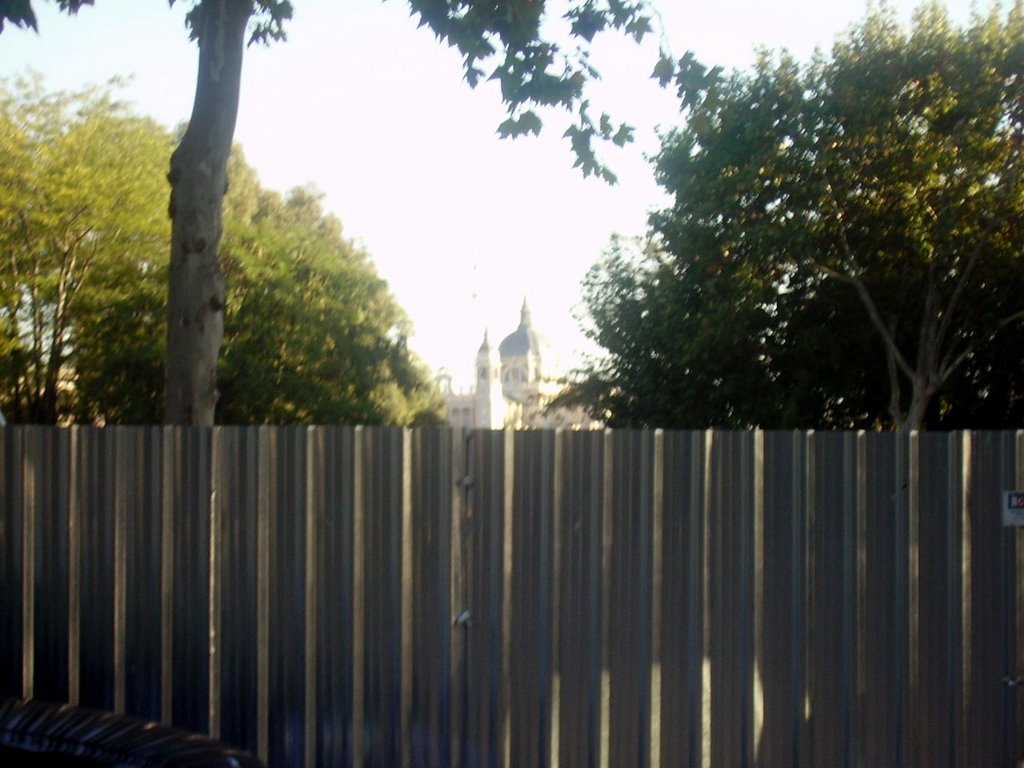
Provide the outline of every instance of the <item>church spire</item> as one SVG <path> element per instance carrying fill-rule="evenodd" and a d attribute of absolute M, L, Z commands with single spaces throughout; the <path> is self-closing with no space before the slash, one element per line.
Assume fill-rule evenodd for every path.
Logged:
<path fill-rule="evenodd" d="M 526 296 L 524 295 L 521 311 L 521 318 L 520 327 L 528 327 L 532 325 L 532 319 Z"/>

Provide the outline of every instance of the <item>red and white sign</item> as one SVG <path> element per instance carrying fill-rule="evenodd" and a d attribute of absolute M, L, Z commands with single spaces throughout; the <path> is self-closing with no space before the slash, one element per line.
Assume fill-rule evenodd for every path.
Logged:
<path fill-rule="evenodd" d="M 1002 513 L 1004 526 L 1024 526 L 1024 491 L 1004 491 L 1003 496 L 1003 508 Z"/>

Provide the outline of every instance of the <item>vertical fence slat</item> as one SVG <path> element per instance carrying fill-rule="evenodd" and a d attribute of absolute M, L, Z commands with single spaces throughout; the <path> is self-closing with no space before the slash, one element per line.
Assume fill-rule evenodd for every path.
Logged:
<path fill-rule="evenodd" d="M 304 582 L 304 645 L 303 649 L 304 675 L 303 685 L 304 699 L 304 765 L 308 768 L 318 765 L 317 729 L 318 725 L 317 710 L 319 701 L 316 683 L 319 659 L 318 654 L 319 639 L 318 588 L 319 550 L 317 546 L 322 491 L 317 482 L 317 472 L 322 471 L 318 453 L 322 445 L 316 428 L 307 427 L 304 434 L 305 476 L 304 541 L 305 545 Z"/>
<path fill-rule="evenodd" d="M 601 665 L 600 690 L 600 718 L 599 757 L 601 768 L 611 768 L 611 720 L 610 703 L 611 699 L 610 648 L 609 638 L 611 613 L 609 606 L 613 598 L 613 585 L 610 558 L 613 542 L 613 515 L 614 463 L 617 459 L 613 432 L 606 429 L 603 434 L 603 450 L 601 456 L 602 493 L 601 498 L 601 561 L 600 592 L 600 632 L 599 636 Z"/>
<path fill-rule="evenodd" d="M 365 591 L 364 664 L 365 675 L 363 703 L 366 765 L 391 768 L 400 765 L 401 755 L 401 676 L 400 672 L 401 646 L 401 545 L 402 431 L 393 429 L 368 428 L 363 433 L 367 461 L 364 467 Z"/>
<path fill-rule="evenodd" d="M 352 618 L 354 594 L 353 543 L 352 519 L 354 494 L 354 429 L 330 427 L 316 429 L 313 455 L 310 463 L 317 503 L 314 529 L 316 596 L 315 614 L 316 662 L 316 728 L 316 766 L 352 766 Z"/>
<path fill-rule="evenodd" d="M 706 433 L 695 432 L 666 432 L 663 437 L 664 455 L 662 545 L 660 670 L 661 692 L 661 759 L 664 766 L 700 766 L 702 759 L 702 690 L 704 647 L 703 638 L 704 444 Z"/>
<path fill-rule="evenodd" d="M 291 427 L 275 430 L 276 440 L 272 441 L 272 459 L 274 485 L 271 490 L 269 565 L 270 577 L 269 602 L 269 682 L 268 693 L 269 721 L 272 725 L 268 742 L 267 762 L 271 765 L 302 766 L 305 754 L 304 630 L 305 626 L 306 486 L 306 438 L 304 428 Z"/>
<path fill-rule="evenodd" d="M 21 549 L 22 553 L 21 596 L 22 615 L 21 654 L 22 661 L 20 695 L 27 699 L 34 697 L 35 622 L 36 602 L 36 561 L 37 557 L 36 532 L 39 522 L 39 477 L 42 473 L 40 442 L 43 433 L 42 429 L 30 427 L 25 436 L 22 468 L 24 493 L 21 505 Z"/>
<path fill-rule="evenodd" d="M 509 474 L 506 459 L 514 448 L 504 432 L 475 431 L 472 442 L 472 484 L 463 523 L 461 566 L 464 572 L 467 599 L 462 613 L 456 618 L 457 630 L 465 634 L 465 726 L 461 766 L 498 766 L 503 763 L 505 748 L 503 734 L 504 702 L 503 675 L 506 550 L 505 543 L 506 521 L 510 512 L 511 496 L 506 492 L 513 479 Z"/>
<path fill-rule="evenodd" d="M 316 430 L 312 467 L 316 500 L 316 521 L 314 538 L 310 546 L 316 548 L 316 667 L 316 764 L 325 768 L 336 766 L 343 767 L 352 766 L 353 678 L 353 607 L 354 593 L 353 510 L 355 490 L 354 430 L 350 428 L 320 428 Z"/>
<path fill-rule="evenodd" d="M 860 502 L 858 540 L 858 730 L 860 763 L 897 766 L 906 764 L 906 685 L 907 623 L 904 619 L 907 607 L 906 512 L 906 477 L 899 469 L 906 466 L 906 437 L 891 434 L 862 436 L 858 478 Z"/>
<path fill-rule="evenodd" d="M 266 762 L 269 753 L 270 727 L 270 621 L 272 543 L 272 502 L 271 495 L 273 491 L 274 430 L 268 427 L 260 427 L 258 433 L 257 457 L 258 477 L 258 486 L 256 498 L 256 594 L 256 714 L 257 756 Z"/>
<path fill-rule="evenodd" d="M 804 541 L 805 537 L 805 442 L 797 432 L 769 432 L 764 434 L 763 539 L 763 565 L 761 591 L 763 596 L 761 665 L 760 672 L 764 708 L 757 764 L 763 768 L 800 765 L 802 724 L 806 682 L 804 674 L 805 624 L 803 589 L 805 577 Z"/>
<path fill-rule="evenodd" d="M 607 556 L 610 592 L 606 596 L 608 619 L 608 671 L 610 682 L 609 720 L 609 761 L 612 766 L 629 765 L 641 768 L 650 764 L 649 744 L 651 643 L 650 637 L 653 488 L 653 432 L 623 431 L 614 433 L 613 440 L 615 457 L 611 506 L 611 549 Z"/>
<path fill-rule="evenodd" d="M 858 485 L 860 498 L 857 565 L 858 573 L 858 744 L 859 764 L 900 766 L 908 764 L 908 687 L 907 664 L 909 623 L 906 619 L 908 606 L 907 498 L 908 494 L 906 473 L 908 436 L 894 434 L 861 435 Z"/>
<path fill-rule="evenodd" d="M 550 670 L 547 694 L 549 698 L 548 717 L 551 738 L 548 762 L 544 767 L 557 766 L 560 747 L 561 719 L 560 705 L 561 687 L 559 660 L 559 638 L 562 631 L 561 622 L 561 600 L 560 581 L 562 549 L 561 540 L 562 532 L 561 515 L 565 482 L 562 458 L 566 433 L 560 429 L 553 432 L 553 446 L 549 457 L 551 484 L 551 509 L 548 524 L 551 538 L 549 583 L 550 597 L 550 630 L 547 650 Z"/>
<path fill-rule="evenodd" d="M 1010 647 L 1017 649 L 1009 675 L 1024 679 L 1024 527 L 1014 529 L 1011 536 L 1015 541 L 1014 557 L 1015 573 L 1012 577 L 1015 588 L 1015 598 L 1013 602 L 1015 613 L 1014 629 L 1015 633 L 1014 640 Z M 1024 759 L 1024 686 L 1018 686 L 1010 691 L 1013 741 L 1014 751 L 1018 759 Z M 1024 430 L 1015 433 L 1014 438 L 1015 460 L 1014 489 L 1024 489 Z"/>
<path fill-rule="evenodd" d="M 64 701 L 68 696 L 68 567 L 68 553 L 69 432 L 38 427 L 36 448 L 38 452 L 33 459 L 35 480 L 35 534 L 33 538 L 34 578 L 32 692 L 35 697 L 51 701 Z"/>
<path fill-rule="evenodd" d="M 664 520 L 665 466 L 664 432 L 657 430 L 652 434 L 653 442 L 652 469 L 650 481 L 651 503 L 651 564 L 649 575 L 651 580 L 650 615 L 650 693 L 648 706 L 650 714 L 650 730 L 648 736 L 650 748 L 650 765 L 659 768 L 663 765 L 661 751 L 662 712 L 661 701 L 661 673 L 662 613 L 663 609 L 662 594 Z"/>
<path fill-rule="evenodd" d="M 1002 490 L 1010 488 L 1015 480 L 1011 433 L 985 432 L 972 435 L 967 501 L 970 518 L 970 538 L 965 542 L 970 558 L 970 643 L 966 661 L 969 677 L 965 693 L 967 703 L 966 742 L 968 767 L 977 768 L 984 766 L 1011 765 L 1016 756 L 1012 756 L 1008 690 L 1000 684 L 1010 667 L 1012 634 L 1010 630 L 1014 591 L 1011 575 L 1012 537 L 1009 530 L 1003 527 L 1000 513 Z"/>
<path fill-rule="evenodd" d="M 411 763 L 415 768 L 442 768 L 451 764 L 449 719 L 451 715 L 450 682 L 451 605 L 450 580 L 451 508 L 458 467 L 454 466 L 453 442 L 462 438 L 449 430 L 435 429 L 416 430 L 412 436 L 412 497 L 411 511 L 412 575 L 412 643 L 409 747 Z"/>
<path fill-rule="evenodd" d="M 224 429 L 216 426 L 211 433 L 210 470 L 210 493 L 208 505 L 209 548 L 207 608 L 209 632 L 207 656 L 209 669 L 208 710 L 208 733 L 215 739 L 221 738 L 222 690 L 222 655 L 223 633 L 222 609 L 224 568 L 224 511 L 223 507 L 226 491 L 223 482 L 224 467 L 227 462 Z"/>
<path fill-rule="evenodd" d="M 82 508 L 80 479 L 81 467 L 81 427 L 72 427 L 69 432 L 68 520 L 68 703 L 74 706 L 78 704 L 80 696 L 81 562 L 81 512 Z M 154 683 L 149 695 L 158 701 L 160 696 L 159 678 Z M 160 638 L 161 624 L 158 617 L 154 626 L 149 627 L 150 632 Z M 159 718 L 159 705 L 157 705 L 154 720 Z M 158 586 L 156 594 L 160 594 Z"/>
<path fill-rule="evenodd" d="M 128 443 L 127 428 L 118 426 L 109 430 L 108 435 L 112 438 L 114 462 L 113 469 L 114 484 L 113 493 L 113 540 L 112 544 L 113 582 L 112 600 L 113 640 L 112 652 L 113 682 L 113 710 L 117 713 L 124 713 L 126 688 L 126 642 L 127 534 L 126 530 L 128 513 L 127 508 L 133 501 L 130 497 L 134 489 L 135 475 L 133 463 L 129 460 L 131 447 Z"/>
<path fill-rule="evenodd" d="M 413 643 L 413 606 L 415 586 L 413 579 L 413 541 L 414 535 L 412 501 L 412 444 L 410 431 L 404 428 L 401 433 L 401 480 L 400 589 L 401 593 L 400 600 L 400 674 L 401 680 L 400 703 L 400 740 L 402 768 L 410 768 L 412 759 L 411 746 L 411 722 Z"/>
<path fill-rule="evenodd" d="M 810 600 L 808 624 L 810 637 L 810 729 L 813 766 L 852 766 L 854 702 L 855 646 L 853 630 L 855 616 L 854 563 L 856 511 L 856 435 L 849 433 L 815 433 L 809 457 L 814 463 L 814 493 L 809 500 L 813 505 L 808 541 L 811 553 L 810 570 Z"/>
<path fill-rule="evenodd" d="M 115 471 L 113 434 L 106 430 L 91 428 L 83 431 L 81 549 L 80 701 L 83 706 L 109 710 L 114 708 L 113 634 L 114 554 L 114 485 Z"/>
<path fill-rule="evenodd" d="M 708 525 L 709 554 L 710 642 L 707 651 L 711 667 L 711 767 L 716 768 L 751 764 L 753 759 L 754 593 L 753 500 L 753 435 L 748 433 L 718 433 L 715 437 L 711 458 L 712 485 L 707 489 L 710 514 Z"/>
<path fill-rule="evenodd" d="M 957 757 L 959 710 L 962 704 L 959 690 L 961 634 L 961 580 L 960 524 L 962 487 L 960 467 L 963 459 L 960 440 L 949 434 L 923 433 L 912 437 L 910 490 L 912 623 L 911 628 L 912 765 L 953 766 L 961 764 Z"/>
<path fill-rule="evenodd" d="M 131 482 L 124 487 L 124 605 L 126 630 L 124 640 L 125 688 L 125 711 L 131 715 L 153 720 L 161 719 L 161 600 L 161 523 L 160 430 L 126 429 L 123 436 L 124 461 L 131 467 Z"/>
<path fill-rule="evenodd" d="M 258 460 L 259 432 L 257 427 L 221 429 L 221 459 L 217 462 L 221 545 L 219 549 L 221 560 L 219 568 L 220 631 L 218 668 L 219 684 L 220 738 L 254 752 L 258 750 L 257 727 L 257 640 L 260 635 L 257 604 L 260 580 L 258 573 Z"/>
<path fill-rule="evenodd" d="M 160 548 L 160 668 L 161 682 L 160 699 L 161 723 L 170 724 L 173 716 L 173 629 L 174 551 L 174 527 L 173 523 L 175 512 L 173 490 L 175 481 L 173 459 L 175 451 L 175 428 L 167 427 L 160 431 L 161 453 L 160 457 L 161 477 Z"/>
<path fill-rule="evenodd" d="M 467 710 L 468 674 L 466 659 L 467 640 L 465 623 L 459 623 L 459 617 L 465 616 L 468 604 L 466 567 L 467 529 L 473 481 L 473 462 L 475 433 L 457 428 L 452 430 L 452 462 L 456 477 L 453 486 L 450 526 L 449 557 L 450 613 L 445 619 L 451 624 L 450 643 L 451 674 L 450 678 L 451 702 L 449 734 L 449 751 L 452 766 L 463 766 L 465 758 L 465 738 L 468 714 Z"/>
<path fill-rule="evenodd" d="M 558 611 L 557 665 L 559 678 L 557 705 L 559 709 L 558 763 L 561 768 L 583 768 L 596 765 L 599 741 L 601 676 L 600 637 L 600 587 L 602 530 L 601 523 L 603 481 L 602 462 L 603 434 L 591 432 L 564 433 L 560 472 L 563 482 L 557 524 L 560 528 L 558 542 L 560 548 L 557 590 L 559 594 Z"/>
<path fill-rule="evenodd" d="M 23 427 L 0 426 L 0 514 L 0 650 L 0 694 L 20 697 L 22 688 L 22 517 L 20 500 L 23 494 L 23 486 L 21 466 Z"/>
<path fill-rule="evenodd" d="M 368 745 L 365 732 L 366 721 L 363 703 L 367 687 L 366 662 L 366 591 L 367 575 L 366 488 L 365 476 L 368 459 L 363 427 L 356 427 L 352 439 L 352 574 L 352 672 L 351 765 L 362 766 Z"/>
<path fill-rule="evenodd" d="M 515 457 L 514 496 L 512 515 L 512 539 L 513 562 L 511 592 L 511 630 L 508 673 L 510 746 L 509 765 L 527 768 L 547 768 L 551 758 L 551 712 L 553 621 L 553 598 L 554 490 L 556 483 L 555 432 L 516 432 L 514 453 Z"/>
<path fill-rule="evenodd" d="M 173 497 L 173 515 L 174 569 L 172 610 L 173 642 L 172 682 L 173 688 L 172 723 L 181 728 L 206 733 L 209 726 L 209 630 L 210 498 L 211 486 L 210 467 L 211 430 L 207 428 L 179 428 L 174 430 L 175 442 Z"/>

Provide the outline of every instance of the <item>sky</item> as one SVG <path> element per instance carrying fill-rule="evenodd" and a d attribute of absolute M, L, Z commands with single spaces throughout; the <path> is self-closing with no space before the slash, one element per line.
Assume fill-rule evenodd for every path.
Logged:
<path fill-rule="evenodd" d="M 661 44 L 677 57 L 690 49 L 705 63 L 740 69 L 750 67 L 759 48 L 785 49 L 803 61 L 865 15 L 864 0 L 716 0 L 653 0 L 657 31 L 640 46 L 612 34 L 597 38 L 592 59 L 603 76 L 591 96 L 595 108 L 636 127 L 636 143 L 602 151 L 620 181 L 615 187 L 578 172 L 563 134 L 568 118 L 552 113 L 540 137 L 500 141 L 495 128 L 506 116 L 493 83 L 472 89 L 463 81 L 460 56 L 417 25 L 403 0 L 295 0 L 287 41 L 246 50 L 236 139 L 265 186 L 282 191 L 311 183 L 324 194 L 325 206 L 342 220 L 346 235 L 364 245 L 414 326 L 410 345 L 435 372 L 446 367 L 463 386 L 471 380 L 474 358 L 486 328 L 496 342 L 516 328 L 524 298 L 528 300 L 535 326 L 551 340 L 569 366 L 578 362 L 581 352 L 597 352 L 580 330 L 580 283 L 614 234 L 643 235 L 648 213 L 667 204 L 646 158 L 658 150 L 660 134 L 680 124 L 678 100 L 649 77 Z M 0 38 L 0 79 L 38 71 L 50 90 L 71 89 L 130 75 L 120 94 L 141 112 L 172 128 L 188 118 L 194 93 L 197 50 L 184 29 L 185 0 L 168 9 L 167 0 L 101 0 L 72 19 L 58 13 L 54 2 L 34 1 L 40 33 L 7 26 Z M 946 5 L 955 22 L 966 22 L 974 5 L 968 0 L 947 0 Z M 917 0 L 890 0 L 903 20 L 909 19 Z M 565 4 L 548 2 L 553 12 Z"/>

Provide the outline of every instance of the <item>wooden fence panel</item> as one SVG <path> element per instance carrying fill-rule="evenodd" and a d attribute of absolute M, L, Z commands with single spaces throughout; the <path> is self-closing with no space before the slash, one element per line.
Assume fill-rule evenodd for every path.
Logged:
<path fill-rule="evenodd" d="M 93 708 L 115 710 L 115 671 L 114 654 L 116 626 L 114 621 L 115 589 L 121 589 L 123 585 L 115 585 L 115 518 L 114 511 L 117 476 L 114 451 L 114 431 L 85 428 L 81 434 L 82 458 L 79 465 L 79 491 L 80 505 L 78 538 L 80 550 L 80 569 L 78 573 L 80 602 L 78 673 L 80 690 L 79 704 Z M 201 731 L 207 726 L 205 716 L 186 719 L 185 712 L 194 711 L 197 697 L 201 711 L 205 709 L 203 698 L 194 696 L 196 688 L 181 684 L 179 700 L 182 714 L 175 723 Z M 197 636 L 197 616 L 181 612 L 176 617 L 175 626 L 180 628 L 180 636 L 193 637 Z M 189 579 L 201 572 L 189 569 L 182 578 Z M 196 670 L 196 681 L 204 680 L 205 670 Z M 193 544 L 200 549 L 204 541 L 200 538 Z M 184 465 L 189 466 L 188 457 L 182 456 Z M 205 690 L 200 682 L 198 690 Z"/>
<path fill-rule="evenodd" d="M 313 467 L 314 489 L 316 500 L 315 542 L 317 557 L 315 573 L 316 585 L 315 747 L 316 765 L 346 767 L 354 764 L 353 744 L 354 700 L 354 653 L 355 567 L 354 535 L 357 479 L 356 474 L 356 432 L 347 429 L 325 428 L 316 430 L 314 447 L 317 464 Z"/>
<path fill-rule="evenodd" d="M 769 432 L 764 435 L 763 543 L 763 566 L 761 574 L 762 628 L 758 655 L 763 704 L 761 733 L 758 743 L 757 765 L 763 768 L 806 764 L 807 745 L 804 709 L 807 681 L 804 661 L 807 631 L 804 595 L 806 572 L 806 462 L 807 440 L 802 434 L 790 432 Z"/>
<path fill-rule="evenodd" d="M 34 485 L 30 495 L 31 503 L 23 508 L 27 519 L 31 515 L 30 535 L 33 599 L 31 639 L 32 668 L 30 678 L 32 696 L 46 700 L 62 701 L 68 697 L 68 612 L 69 598 L 67 573 L 69 565 L 68 506 L 69 447 L 70 434 L 51 430 L 34 430 L 25 442 L 26 482 Z"/>
<path fill-rule="evenodd" d="M 906 765 L 909 749 L 909 698 L 908 681 L 909 625 L 908 617 L 909 594 L 908 528 L 909 520 L 909 491 L 906 480 L 908 458 L 908 437 L 889 433 L 862 435 L 858 441 L 859 449 L 857 476 L 859 504 L 856 555 L 857 581 L 857 698 L 856 765 Z"/>
<path fill-rule="evenodd" d="M 965 544 L 970 561 L 969 585 L 965 590 L 965 600 L 969 601 L 964 631 L 969 634 L 964 663 L 966 695 L 967 764 L 972 766 L 1013 764 L 1013 737 L 1011 697 L 1019 694 L 1003 685 L 1003 679 L 1013 670 L 1017 646 L 1014 617 L 1016 573 L 1015 531 L 1003 527 L 1000 513 L 1002 491 L 1013 487 L 1015 476 L 1012 434 L 989 432 L 972 434 L 967 481 L 967 532 Z"/>
<path fill-rule="evenodd" d="M 219 705 L 219 737 L 254 752 L 260 747 L 257 733 L 258 713 L 257 649 L 258 603 L 258 549 L 259 437 L 258 428 L 248 428 L 219 430 L 216 476 L 218 516 L 217 541 L 219 608 L 219 641 L 215 692 Z"/>
<path fill-rule="evenodd" d="M 510 605 L 510 630 L 508 646 L 508 722 L 509 740 L 508 765 L 526 768 L 546 768 L 550 765 L 552 744 L 552 706 L 555 578 L 554 555 L 556 489 L 560 483 L 556 453 L 559 448 L 555 432 L 522 432 L 515 435 L 514 446 L 516 471 L 513 479 Z"/>
<path fill-rule="evenodd" d="M 660 666 L 660 757 L 663 766 L 701 766 L 706 722 L 703 718 L 705 639 L 704 633 L 705 503 L 706 442 L 711 434 L 700 432 L 670 432 L 663 435 L 663 464 L 661 569 L 661 637 L 658 643 Z"/>
<path fill-rule="evenodd" d="M 405 432 L 399 429 L 363 430 L 364 463 L 362 467 L 365 581 L 364 612 L 364 675 L 363 692 L 364 766 L 385 768 L 400 765 L 402 753 L 401 737 L 401 673 L 402 581 L 403 461 Z"/>
<path fill-rule="evenodd" d="M 595 431 L 562 434 L 560 508 L 558 518 L 557 548 L 558 635 L 557 642 L 558 700 L 558 764 L 564 768 L 585 768 L 599 765 L 602 678 L 601 647 L 601 576 L 603 541 L 603 497 L 604 435 Z"/>
<path fill-rule="evenodd" d="M 306 621 L 305 613 L 306 505 L 305 431 L 298 428 L 284 428 L 271 431 L 269 449 L 272 481 L 269 502 L 269 570 L 270 574 L 268 612 L 268 718 L 273 724 L 267 746 L 267 758 L 270 765 L 303 765 L 305 750 L 305 714 L 304 636 Z"/>
<path fill-rule="evenodd" d="M 794 766 L 1014 768 L 1024 754 L 1024 696 L 1003 681 L 1024 672 L 1024 531 L 1004 528 L 998 513 L 1002 491 L 1024 485 L 1024 433 L 923 433 L 919 434 L 687 432 L 528 433 L 370 428 L 84 428 L 6 427 L 0 430 L 0 694 L 57 699 L 134 714 L 213 734 L 262 755 L 272 765 L 309 766 Z"/>
<path fill-rule="evenodd" d="M 413 433 L 412 476 L 414 503 L 412 510 L 413 556 L 411 577 L 413 585 L 412 656 L 409 746 L 412 766 L 416 768 L 443 768 L 451 764 L 450 726 L 451 720 L 451 642 L 452 624 L 451 583 L 451 544 L 453 509 L 461 467 L 455 464 L 455 445 L 461 441 L 461 435 L 442 429 L 421 429 Z"/>
<path fill-rule="evenodd" d="M 24 493 L 22 465 L 24 452 L 22 446 L 24 429 L 2 428 L 0 432 L 0 694 L 22 697 L 23 567 L 23 550 L 22 500 Z"/>
<path fill-rule="evenodd" d="M 754 751 L 754 543 L 754 437 L 753 433 L 719 432 L 713 436 L 709 460 L 711 482 L 707 486 L 707 521 L 708 636 L 707 657 L 710 663 L 711 704 L 710 709 L 710 765 L 714 768 L 752 764 Z"/>
<path fill-rule="evenodd" d="M 964 765 L 962 752 L 962 673 L 959 661 L 963 645 L 961 616 L 963 555 L 961 546 L 963 502 L 962 439 L 957 434 L 921 434 L 911 438 L 909 489 L 910 499 L 910 601 L 909 614 L 911 639 L 909 681 L 911 694 L 912 736 L 912 765 L 955 768 Z"/>
<path fill-rule="evenodd" d="M 609 687 L 609 765 L 629 765 L 645 768 L 650 764 L 650 729 L 651 709 L 650 680 L 651 662 L 652 530 L 654 519 L 654 432 L 620 431 L 612 434 L 610 449 L 611 491 L 605 524 L 611 531 L 605 558 L 608 589 L 607 597 L 608 625 L 607 644 Z"/>
<path fill-rule="evenodd" d="M 855 565 L 857 497 L 856 468 L 857 454 L 856 435 L 849 433 L 813 433 L 808 458 L 811 465 L 807 473 L 813 485 L 808 495 L 808 645 L 809 667 L 808 680 L 811 765 L 823 768 L 840 768 L 853 765 L 855 644 Z"/>
<path fill-rule="evenodd" d="M 144 430 L 121 428 L 116 432 L 116 456 L 121 477 L 115 511 L 123 531 L 119 538 L 122 548 L 118 558 L 123 560 L 124 596 L 124 708 L 127 713 L 153 721 L 161 720 L 161 590 L 162 485 L 160 476 L 161 438 L 159 430 Z"/>

